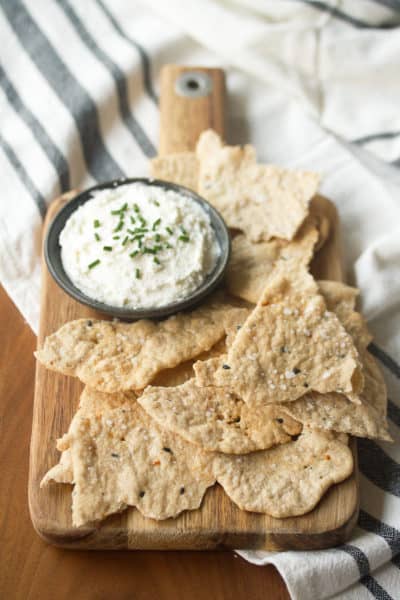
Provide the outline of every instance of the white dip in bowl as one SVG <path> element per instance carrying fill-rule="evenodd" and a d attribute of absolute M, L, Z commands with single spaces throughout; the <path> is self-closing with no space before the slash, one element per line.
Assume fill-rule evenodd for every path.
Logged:
<path fill-rule="evenodd" d="M 198 203 L 182 193 L 140 183 L 131 183 L 112 188 L 93 192 L 93 197 L 77 209 L 68 219 L 60 235 L 61 258 L 65 272 L 77 288 L 92 299 L 117 307 L 140 309 L 165 306 L 185 298 L 197 289 L 214 269 L 219 257 L 220 248 L 208 215 Z"/>

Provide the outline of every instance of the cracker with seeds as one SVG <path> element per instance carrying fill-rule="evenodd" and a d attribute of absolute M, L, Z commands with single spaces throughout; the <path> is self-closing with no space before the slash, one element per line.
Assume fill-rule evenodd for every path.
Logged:
<path fill-rule="evenodd" d="M 248 453 L 256 450 L 268 448 L 274 445 L 290 441 L 291 436 L 300 434 L 302 427 L 299 422 L 288 416 L 283 409 L 270 404 L 255 410 L 230 391 L 223 388 L 209 387 L 197 387 L 195 380 L 191 379 L 182 385 L 175 387 L 148 387 L 137 400 L 150 416 L 161 426 L 178 434 L 188 441 L 199 445 L 205 450 L 236 454 Z"/>
<path fill-rule="evenodd" d="M 204 352 L 194 359 L 182 363 L 172 368 L 164 370 L 158 373 L 152 381 L 152 386 L 163 387 L 173 387 L 181 385 L 194 377 L 194 373 L 193 366 L 196 360 L 207 360 L 217 356 L 221 356 L 226 353 L 228 341 L 233 340 L 234 335 L 233 331 L 230 331 L 225 339 L 222 339 L 209 350 Z M 235 326 L 235 335 L 237 331 Z"/>
<path fill-rule="evenodd" d="M 81 408 L 75 416 L 68 431 L 59 444 L 59 449 L 69 453 L 72 467 L 74 490 L 72 496 L 72 517 L 74 526 L 79 526 L 98 521 L 113 513 L 119 512 L 130 506 L 135 506 L 144 516 L 156 519 L 165 519 L 176 516 L 183 511 L 199 508 L 206 489 L 216 481 L 212 471 L 212 457 L 174 434 L 163 430 L 145 413 L 132 396 L 123 393 L 111 395 L 93 391 L 86 387 L 81 398 Z M 50 481 L 51 471 L 41 482 L 45 485 Z"/>
<path fill-rule="evenodd" d="M 341 282 L 320 280 L 318 286 L 326 302 L 328 309 L 336 314 L 348 333 L 350 334 L 359 352 L 362 353 L 372 340 L 372 336 L 368 329 L 364 319 L 360 313 L 355 311 L 356 300 L 359 294 L 359 289 L 347 285 Z"/>
<path fill-rule="evenodd" d="M 297 440 L 266 450 L 239 456 L 217 454 L 214 460 L 214 472 L 217 480 L 234 503 L 242 510 L 264 513 L 279 518 L 295 516 L 305 514 L 315 507 L 329 487 L 349 477 L 353 470 L 353 456 L 342 435 L 336 435 L 330 432 L 304 431 Z"/>
<path fill-rule="evenodd" d="M 242 323 L 248 315 L 248 309 L 236 307 L 212 299 L 192 312 L 181 313 L 160 322 L 145 320 L 129 323 L 81 319 L 67 323 L 56 332 L 46 338 L 43 348 L 36 352 L 36 357 L 48 368 L 64 374 L 78 377 L 84 383 L 97 390 L 111 393 L 131 389 L 142 389 L 162 370 L 174 367 L 208 350 Z"/>
<path fill-rule="evenodd" d="M 372 356 L 367 353 L 364 359 L 364 368 L 365 386 L 360 395 L 361 404 L 356 405 L 341 394 L 332 393 L 323 395 L 313 392 L 302 397 L 294 402 L 286 403 L 281 407 L 286 413 L 306 426 L 320 429 L 347 433 L 353 436 L 393 441 L 388 431 L 386 417 L 386 387 L 382 376 Z"/>
<path fill-rule="evenodd" d="M 150 160 L 150 173 L 155 178 L 167 181 L 184 186 L 195 191 L 197 190 L 198 172 L 198 162 L 195 153 L 189 152 L 183 152 L 162 156 L 156 157 Z"/>
<path fill-rule="evenodd" d="M 320 179 L 314 172 L 287 170 L 270 165 L 257 164 L 254 148 L 250 146 L 223 146 L 221 139 L 213 130 L 202 132 L 198 142 L 196 152 L 199 164 L 198 192 L 219 210 L 229 227 L 239 229 L 253 242 L 267 241 L 274 237 L 292 240 L 307 216 L 311 199 L 316 194 Z"/>
<path fill-rule="evenodd" d="M 350 335 L 346 331 L 335 314 L 329 311 L 316 283 L 304 268 L 293 269 L 284 263 L 271 279 L 258 304 L 239 331 L 226 356 L 195 363 L 194 368 L 198 385 L 228 387 L 247 403 L 263 404 L 294 401 L 310 391 L 317 391 L 322 394 L 334 391 L 345 395 L 355 403 L 359 403 L 358 395 L 363 387 L 362 368 L 359 355 Z"/>
<path fill-rule="evenodd" d="M 336 313 L 345 328 L 351 335 L 362 359 L 365 382 L 364 388 L 360 395 L 361 404 L 355 405 L 342 394 L 332 393 L 323 395 L 313 392 L 295 401 L 281 406 L 288 414 L 302 423 L 306 426 L 323 430 L 329 430 L 351 434 L 355 436 L 391 441 L 386 418 L 387 399 L 386 386 L 381 372 L 374 359 L 368 352 L 366 348 L 371 340 L 371 336 L 361 315 L 355 311 L 355 302 L 358 294 L 358 290 L 339 282 L 321 281 L 319 287 L 325 298 L 328 308 Z"/>
<path fill-rule="evenodd" d="M 254 244 L 243 234 L 236 236 L 232 242 L 232 253 L 226 274 L 226 285 L 228 290 L 232 295 L 243 299 L 256 305 L 264 290 L 268 279 L 281 261 L 289 261 L 295 269 L 298 265 L 307 266 L 312 258 L 313 250 L 318 238 L 318 232 L 312 221 L 308 219 L 304 224 L 295 239 L 290 242 L 280 239 L 275 239 L 265 242 Z"/>
<path fill-rule="evenodd" d="M 199 164 L 195 152 L 182 152 L 156 157 L 150 160 L 150 172 L 153 177 L 188 187 L 194 191 L 198 191 Z M 318 232 L 318 239 L 315 250 L 321 248 L 329 236 L 330 228 L 330 212 L 332 207 L 332 203 L 321 195 L 317 195 L 312 198 L 310 206 L 310 211 L 313 215 L 315 219 Z"/>

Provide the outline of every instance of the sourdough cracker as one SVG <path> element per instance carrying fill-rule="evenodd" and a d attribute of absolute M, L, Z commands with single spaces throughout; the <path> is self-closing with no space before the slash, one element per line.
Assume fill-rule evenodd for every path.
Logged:
<path fill-rule="evenodd" d="M 189 152 L 184 152 L 156 157 L 150 160 L 150 172 L 152 177 L 184 186 L 195 191 L 197 190 L 198 170 L 198 162 L 195 153 Z"/>
<path fill-rule="evenodd" d="M 41 480 L 40 487 L 44 487 L 52 481 L 59 483 L 68 483 L 73 484 L 73 470 L 71 454 L 70 449 L 65 449 L 67 450 L 62 451 L 59 463 L 50 469 Z"/>
<path fill-rule="evenodd" d="M 364 359 L 364 368 L 365 384 L 364 389 L 360 395 L 361 405 L 356 405 L 340 394 L 333 393 L 322 395 L 313 392 L 291 403 L 285 403 L 281 408 L 290 416 L 308 427 L 350 434 L 354 436 L 389 441 L 393 441 L 388 431 L 386 417 L 386 387 L 382 376 L 372 356 L 367 353 Z"/>
<path fill-rule="evenodd" d="M 142 389 L 162 370 L 174 367 L 202 353 L 210 348 L 244 321 L 248 313 L 248 309 L 238 308 L 212 299 L 192 312 L 178 314 L 160 322 L 142 320 L 132 323 L 128 323 L 82 319 L 70 322 L 61 327 L 57 332 L 47 337 L 42 348 L 36 352 L 36 357 L 48 368 L 67 375 L 73 375 L 92 388 L 110 393 L 132 389 Z"/>
<path fill-rule="evenodd" d="M 189 442 L 199 445 L 205 450 L 236 454 L 246 453 L 270 447 L 277 444 L 288 442 L 292 436 L 300 433 L 302 428 L 299 422 L 289 417 L 281 407 L 268 405 L 255 410 L 247 405 L 233 393 L 223 388 L 207 387 L 202 388 L 197 386 L 195 380 L 192 379 L 177 387 L 157 387 L 149 386 L 138 399 L 139 403 L 154 420 L 162 427 L 178 434 Z"/>
<path fill-rule="evenodd" d="M 199 163 L 198 192 L 220 211 L 229 227 L 242 230 L 249 239 L 254 242 L 267 241 L 273 237 L 292 240 L 308 213 L 310 200 L 316 194 L 320 180 L 316 174 L 305 171 L 290 171 L 270 165 L 257 164 L 254 148 L 250 146 L 223 146 L 221 139 L 214 131 L 209 130 L 202 133 L 197 144 L 196 153 Z"/>
<path fill-rule="evenodd" d="M 346 479 L 353 472 L 353 456 L 342 435 L 311 430 L 303 432 L 297 440 L 270 449 L 236 457 L 222 454 L 217 455 L 214 460 L 214 471 L 217 480 L 234 503 L 242 510 L 264 513 L 277 518 L 296 516 L 307 513 L 315 507 L 329 487 Z"/>
<path fill-rule="evenodd" d="M 359 290 L 340 282 L 320 280 L 318 286 L 326 302 L 328 309 L 336 314 L 348 333 L 350 334 L 360 354 L 365 349 L 372 340 L 372 336 L 369 331 L 363 317 L 360 313 L 355 311 L 356 301 L 359 295 Z"/>
<path fill-rule="evenodd" d="M 226 284 L 228 291 L 233 295 L 256 305 L 264 290 L 268 279 L 281 261 L 287 261 L 295 268 L 300 265 L 307 266 L 312 258 L 314 247 L 318 239 L 318 232 L 311 219 L 307 219 L 294 240 L 290 242 L 279 239 L 274 239 L 267 242 L 253 243 L 243 234 L 235 237 L 232 242 L 232 253 L 226 274 Z"/>
<path fill-rule="evenodd" d="M 209 350 L 202 353 L 196 358 L 182 363 L 172 368 L 163 370 L 156 375 L 152 381 L 151 385 L 159 387 L 175 387 L 183 384 L 194 377 L 194 373 L 193 366 L 196 360 L 205 360 L 225 354 L 228 342 L 233 339 L 233 332 L 229 331 L 226 338 L 219 341 Z M 237 331 L 236 327 L 241 326 L 239 325 L 235 326 L 235 332 Z"/>
<path fill-rule="evenodd" d="M 360 394 L 360 405 L 355 405 L 342 394 L 332 393 L 322 395 L 315 392 L 306 395 L 292 403 L 281 406 L 289 415 L 298 420 L 306 426 L 323 430 L 342 432 L 356 436 L 391 441 L 386 418 L 387 400 L 386 386 L 381 372 L 375 360 L 367 350 L 367 346 L 372 339 L 364 320 L 360 314 L 354 311 L 358 290 L 339 282 L 327 281 L 320 281 L 318 284 L 327 304 L 328 308 L 336 313 L 346 330 L 352 337 L 361 357 L 365 382 L 364 388 Z"/>
<path fill-rule="evenodd" d="M 364 386 L 360 358 L 351 338 L 334 313 L 328 311 L 323 297 L 319 294 L 317 284 L 304 268 L 285 269 L 285 263 L 271 279 L 258 304 L 239 331 L 225 357 L 211 359 L 194 365 L 198 385 L 228 387 L 246 402 L 255 405 L 294 401 L 310 391 L 317 391 L 323 394 L 334 391 L 344 394 L 355 403 L 359 403 L 358 395 Z"/>
<path fill-rule="evenodd" d="M 156 519 L 164 519 L 176 516 L 183 511 L 198 508 L 207 488 L 214 483 L 211 456 L 171 433 L 162 430 L 145 412 L 129 394 L 105 394 L 85 388 L 81 400 L 81 406 L 74 418 L 68 432 L 61 440 L 58 446 L 60 450 L 69 451 L 72 466 L 74 489 L 72 495 L 72 517 L 75 527 L 101 520 L 111 514 L 122 511 L 129 506 L 135 506 L 144 516 Z M 49 483 L 51 472 L 42 481 L 43 486 Z"/>

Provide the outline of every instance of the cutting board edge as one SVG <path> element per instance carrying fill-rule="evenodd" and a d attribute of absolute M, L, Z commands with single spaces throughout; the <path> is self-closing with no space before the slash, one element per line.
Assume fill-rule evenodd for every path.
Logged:
<path fill-rule="evenodd" d="M 348 537 L 357 517 L 359 496 L 357 467 L 352 475 L 345 481 L 332 487 L 316 508 L 316 520 L 321 525 L 320 508 L 325 502 L 326 509 L 321 511 L 329 525 L 327 530 L 312 533 L 311 529 L 297 533 L 272 532 L 265 527 L 261 534 L 250 530 L 232 531 L 226 526 L 225 521 L 239 522 L 237 528 L 244 527 L 239 518 L 230 511 L 231 502 L 224 499 L 222 514 L 214 516 L 211 523 L 200 531 L 192 529 L 184 535 L 181 526 L 187 519 L 177 520 L 174 527 L 155 528 L 150 531 L 144 527 L 137 535 L 137 530 L 130 527 L 129 519 L 123 514 L 111 521 L 107 520 L 95 529 L 78 530 L 70 526 L 70 502 L 64 501 L 70 490 L 62 489 L 52 498 L 38 487 L 41 478 L 49 467 L 53 464 L 47 454 L 47 447 L 35 456 L 35 450 L 43 449 L 43 443 L 55 444 L 55 438 L 64 432 L 57 428 L 60 421 L 60 412 L 50 412 L 55 401 L 38 389 L 47 378 L 43 368 L 38 364 L 35 393 L 31 445 L 29 484 L 29 508 L 35 529 L 42 538 L 56 546 L 81 549 L 203 549 L 227 548 L 282 549 L 285 540 L 292 539 L 291 549 L 298 540 L 293 540 L 293 536 L 300 536 L 310 544 L 295 546 L 300 549 L 329 547 L 343 541 Z M 224 120 L 223 102 L 224 88 L 224 76 L 220 69 L 211 70 L 215 82 L 213 98 L 193 100 L 188 113 L 184 100 L 175 96 L 164 105 L 164 117 L 170 112 L 163 129 L 163 153 L 192 149 L 198 130 L 213 127 L 223 136 Z M 329 269 L 324 274 L 327 279 L 342 279 L 338 220 L 336 208 L 330 202 L 332 227 L 332 234 L 326 245 L 325 257 L 318 262 Z M 180 69 L 186 68 L 172 65 L 166 68 L 163 74 L 163 87 L 172 94 L 174 79 Z M 55 391 L 63 397 L 71 386 L 65 379 L 59 379 Z M 44 299 L 49 283 L 49 275 L 44 270 L 43 277 L 42 299 Z M 45 319 L 41 320 L 39 342 L 49 330 L 49 318 L 46 333 Z M 195 130 L 182 130 L 181 122 L 190 127 L 195 122 Z M 53 511 L 51 505 L 56 499 L 60 504 L 56 506 L 58 513 Z M 221 495 L 210 489 L 210 495 L 215 495 L 221 503 Z M 43 442 L 43 433 L 48 434 L 50 430 L 52 435 Z M 203 509 L 208 512 L 213 503 L 208 503 Z M 49 453 L 50 458 L 56 454 L 53 448 Z M 54 521 L 54 515 L 60 516 L 60 522 Z M 334 518 L 329 514 L 333 505 Z M 291 521 L 300 520 L 304 517 L 296 517 Z M 42 302 L 42 315 L 46 303 Z M 50 411 L 45 405 L 50 401 Z M 141 544 L 140 536 L 146 538 Z M 342 493 L 342 501 L 337 500 Z M 165 90 L 161 97 L 166 98 Z M 165 532 L 160 535 L 161 528 Z M 71 310 L 68 315 L 71 319 Z"/>
<path fill-rule="evenodd" d="M 275 551 L 286 550 L 318 550 L 333 547 L 345 542 L 349 537 L 358 519 L 359 509 L 357 444 L 355 438 L 350 438 L 350 444 L 354 459 L 354 469 L 351 476 L 329 490 L 328 494 L 342 484 L 350 484 L 354 487 L 353 502 L 348 512 L 336 526 L 329 530 L 313 531 L 287 531 L 265 531 L 261 533 L 252 531 L 238 531 L 226 529 L 222 532 L 216 532 L 205 528 L 189 531 L 178 530 L 177 535 L 170 535 L 171 531 L 160 533 L 159 530 L 140 532 L 132 537 L 132 533 L 122 526 L 114 529 L 102 528 L 103 522 L 97 527 L 76 528 L 72 527 L 60 527 L 57 521 L 50 523 L 46 517 L 41 515 L 40 502 L 37 491 L 33 491 L 39 482 L 31 480 L 31 472 L 29 478 L 29 510 L 34 529 L 43 540 L 57 547 L 68 549 L 95 550 L 232 550 L 246 549 Z M 321 501 L 326 500 L 326 495 Z"/>

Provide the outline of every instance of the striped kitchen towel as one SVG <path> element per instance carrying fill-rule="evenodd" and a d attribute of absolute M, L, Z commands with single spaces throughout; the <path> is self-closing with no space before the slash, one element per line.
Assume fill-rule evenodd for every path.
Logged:
<path fill-rule="evenodd" d="M 341 1 L 277 0 L 167 0 L 130 0 L 0 0 L 0 169 L 4 191 L 0 206 L 0 276 L 4 287 L 35 331 L 38 323 L 41 223 L 49 200 L 72 187 L 83 188 L 114 177 L 147 174 L 147 159 L 156 153 L 158 129 L 157 83 L 161 66 L 168 62 L 225 67 L 229 94 L 228 117 L 228 143 L 254 142 L 261 160 L 293 167 L 309 167 L 323 174 L 322 192 L 334 200 L 341 214 L 348 280 L 361 288 L 362 308 L 376 339 L 370 349 L 381 364 L 388 384 L 390 429 L 396 444 L 360 440 L 361 511 L 357 529 L 347 544 L 327 551 L 274 553 L 243 551 L 239 554 L 257 564 L 275 563 L 286 582 L 293 598 L 309 600 L 327 598 L 400 598 L 400 109 L 400 1 L 348 0 Z"/>

